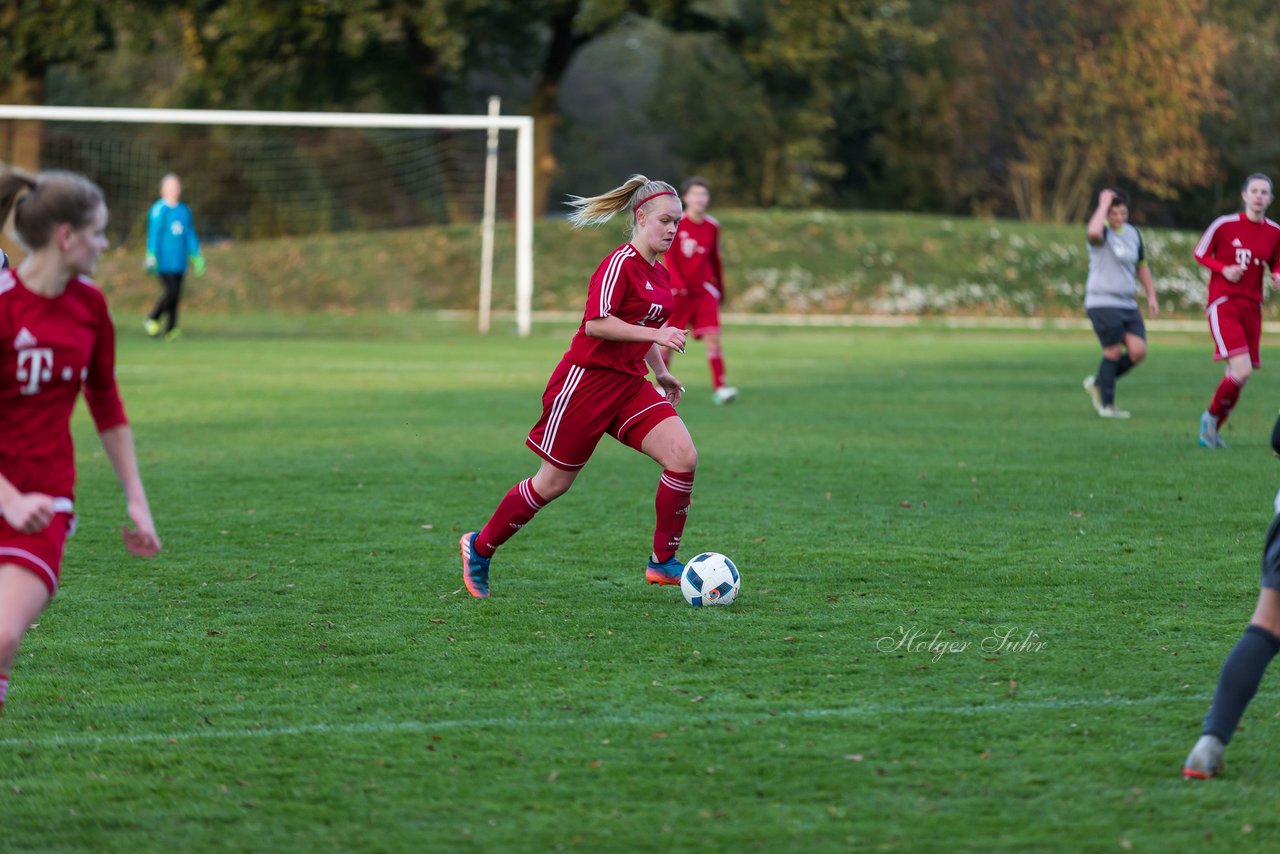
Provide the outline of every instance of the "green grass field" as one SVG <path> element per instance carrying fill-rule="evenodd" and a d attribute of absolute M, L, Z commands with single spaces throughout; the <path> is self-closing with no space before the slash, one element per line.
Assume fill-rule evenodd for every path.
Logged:
<path fill-rule="evenodd" d="M 1078 384 L 1097 362 L 1097 344 L 1089 333 L 730 330 L 727 359 L 743 399 L 729 408 L 712 407 L 699 344 L 675 366 L 691 393 L 681 409 L 702 455 L 684 552 L 723 550 L 743 569 L 743 593 L 731 608 L 689 609 L 676 590 L 643 584 L 657 467 L 617 444 L 605 444 L 575 485 L 494 559 L 494 598 L 476 602 L 461 589 L 457 537 L 483 523 L 507 487 L 536 468 L 522 440 L 570 330 L 544 327 L 528 340 L 475 334 L 414 316 L 191 318 L 182 342 L 152 343 L 121 317 L 120 374 L 165 552 L 152 562 L 128 558 L 113 531 L 123 520 L 123 502 L 83 411 L 78 417 L 81 529 L 69 546 L 62 591 L 25 642 L 0 730 L 0 849 L 25 851 L 868 850 L 1273 850 L 1280 828 L 1274 805 L 1280 684 L 1273 673 L 1247 714 L 1221 779 L 1194 784 L 1179 777 L 1224 657 L 1244 626 L 1255 598 L 1259 553 L 1280 471 L 1266 444 L 1280 392 L 1274 368 L 1255 375 L 1217 453 L 1197 448 L 1193 428 L 1218 376 L 1205 335 L 1153 335 L 1151 358 L 1119 387 L 1129 423 L 1096 418 Z"/>

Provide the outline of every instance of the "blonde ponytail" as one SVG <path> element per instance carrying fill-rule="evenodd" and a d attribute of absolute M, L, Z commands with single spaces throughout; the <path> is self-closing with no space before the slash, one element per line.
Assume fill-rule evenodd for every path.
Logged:
<path fill-rule="evenodd" d="M 630 211 L 634 217 L 638 209 L 656 196 L 669 194 L 678 196 L 675 189 L 667 182 L 650 180 L 644 175 L 634 174 L 620 186 L 603 194 L 592 197 L 570 196 L 567 205 L 575 209 L 567 219 L 575 229 L 586 226 L 603 224 L 619 213 Z"/>
<path fill-rule="evenodd" d="M 37 250 L 48 244 L 59 224 L 66 223 L 78 230 L 88 224 L 99 206 L 105 204 L 102 190 L 89 179 L 74 173 L 62 171 L 45 171 L 34 176 L 0 163 L 0 225 L 7 221 L 10 213 L 14 212 L 14 231 L 28 250 Z"/>

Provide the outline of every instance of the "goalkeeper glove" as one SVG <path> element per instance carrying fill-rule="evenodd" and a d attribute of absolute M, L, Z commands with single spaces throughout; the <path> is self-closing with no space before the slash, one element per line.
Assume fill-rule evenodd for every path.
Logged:
<path fill-rule="evenodd" d="M 155 253 L 147 252 L 145 259 L 145 268 L 148 273 L 154 273 L 157 269 L 158 263 Z"/>
<path fill-rule="evenodd" d="M 193 270 L 197 277 L 201 277 L 205 274 L 206 264 L 204 257 L 201 255 L 196 255 L 191 258 Z"/>

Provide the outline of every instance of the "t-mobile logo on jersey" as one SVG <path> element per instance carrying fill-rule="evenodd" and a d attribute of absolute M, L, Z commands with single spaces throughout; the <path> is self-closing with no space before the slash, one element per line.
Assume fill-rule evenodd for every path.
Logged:
<path fill-rule="evenodd" d="M 1252 251 L 1246 248 L 1236 248 L 1236 261 L 1238 266 L 1246 267 L 1252 262 Z"/>
<path fill-rule="evenodd" d="M 687 232 L 680 232 L 680 245 L 682 254 L 687 258 L 691 258 L 701 250 L 705 252 L 696 239 L 687 236 Z"/>
<path fill-rule="evenodd" d="M 650 321 L 657 321 L 661 316 L 663 312 L 663 305 L 651 303 L 649 310 L 639 323 L 640 326 Z"/>
<path fill-rule="evenodd" d="M 40 382 L 47 382 L 52 378 L 53 352 L 52 348 L 30 348 L 17 351 L 17 380 L 21 383 L 26 383 L 20 389 L 20 393 L 24 395 L 33 395 L 40 392 Z"/>

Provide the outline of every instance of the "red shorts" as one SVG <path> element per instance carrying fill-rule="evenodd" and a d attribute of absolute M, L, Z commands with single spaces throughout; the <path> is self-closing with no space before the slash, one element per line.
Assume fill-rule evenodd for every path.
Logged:
<path fill-rule="evenodd" d="M 1255 368 L 1260 366 L 1261 304 L 1254 299 L 1228 296 L 1218 298 L 1209 304 L 1206 311 L 1215 346 L 1214 361 L 1224 360 L 1248 353 Z"/>
<path fill-rule="evenodd" d="M 74 530 L 75 516 L 69 513 L 58 512 L 44 529 L 34 534 L 25 534 L 13 529 L 4 519 L 0 517 L 0 564 L 15 564 L 31 571 L 43 581 L 48 589 L 51 597 L 56 593 L 59 582 L 61 564 L 66 540 Z"/>
<path fill-rule="evenodd" d="M 676 296 L 675 306 L 667 324 L 674 328 L 691 330 L 693 337 L 699 339 L 707 332 L 718 332 L 720 327 L 719 304 L 715 297 L 706 291 Z"/>
<path fill-rule="evenodd" d="M 526 442 L 535 453 L 558 468 L 570 471 L 582 468 L 591 456 L 600 438 L 606 434 L 637 450 L 650 431 L 662 421 L 677 414 L 674 408 L 646 376 L 630 375 L 607 369 L 586 369 L 562 361 L 552 374 L 543 397 L 544 410 L 540 419 L 530 432 Z"/>

